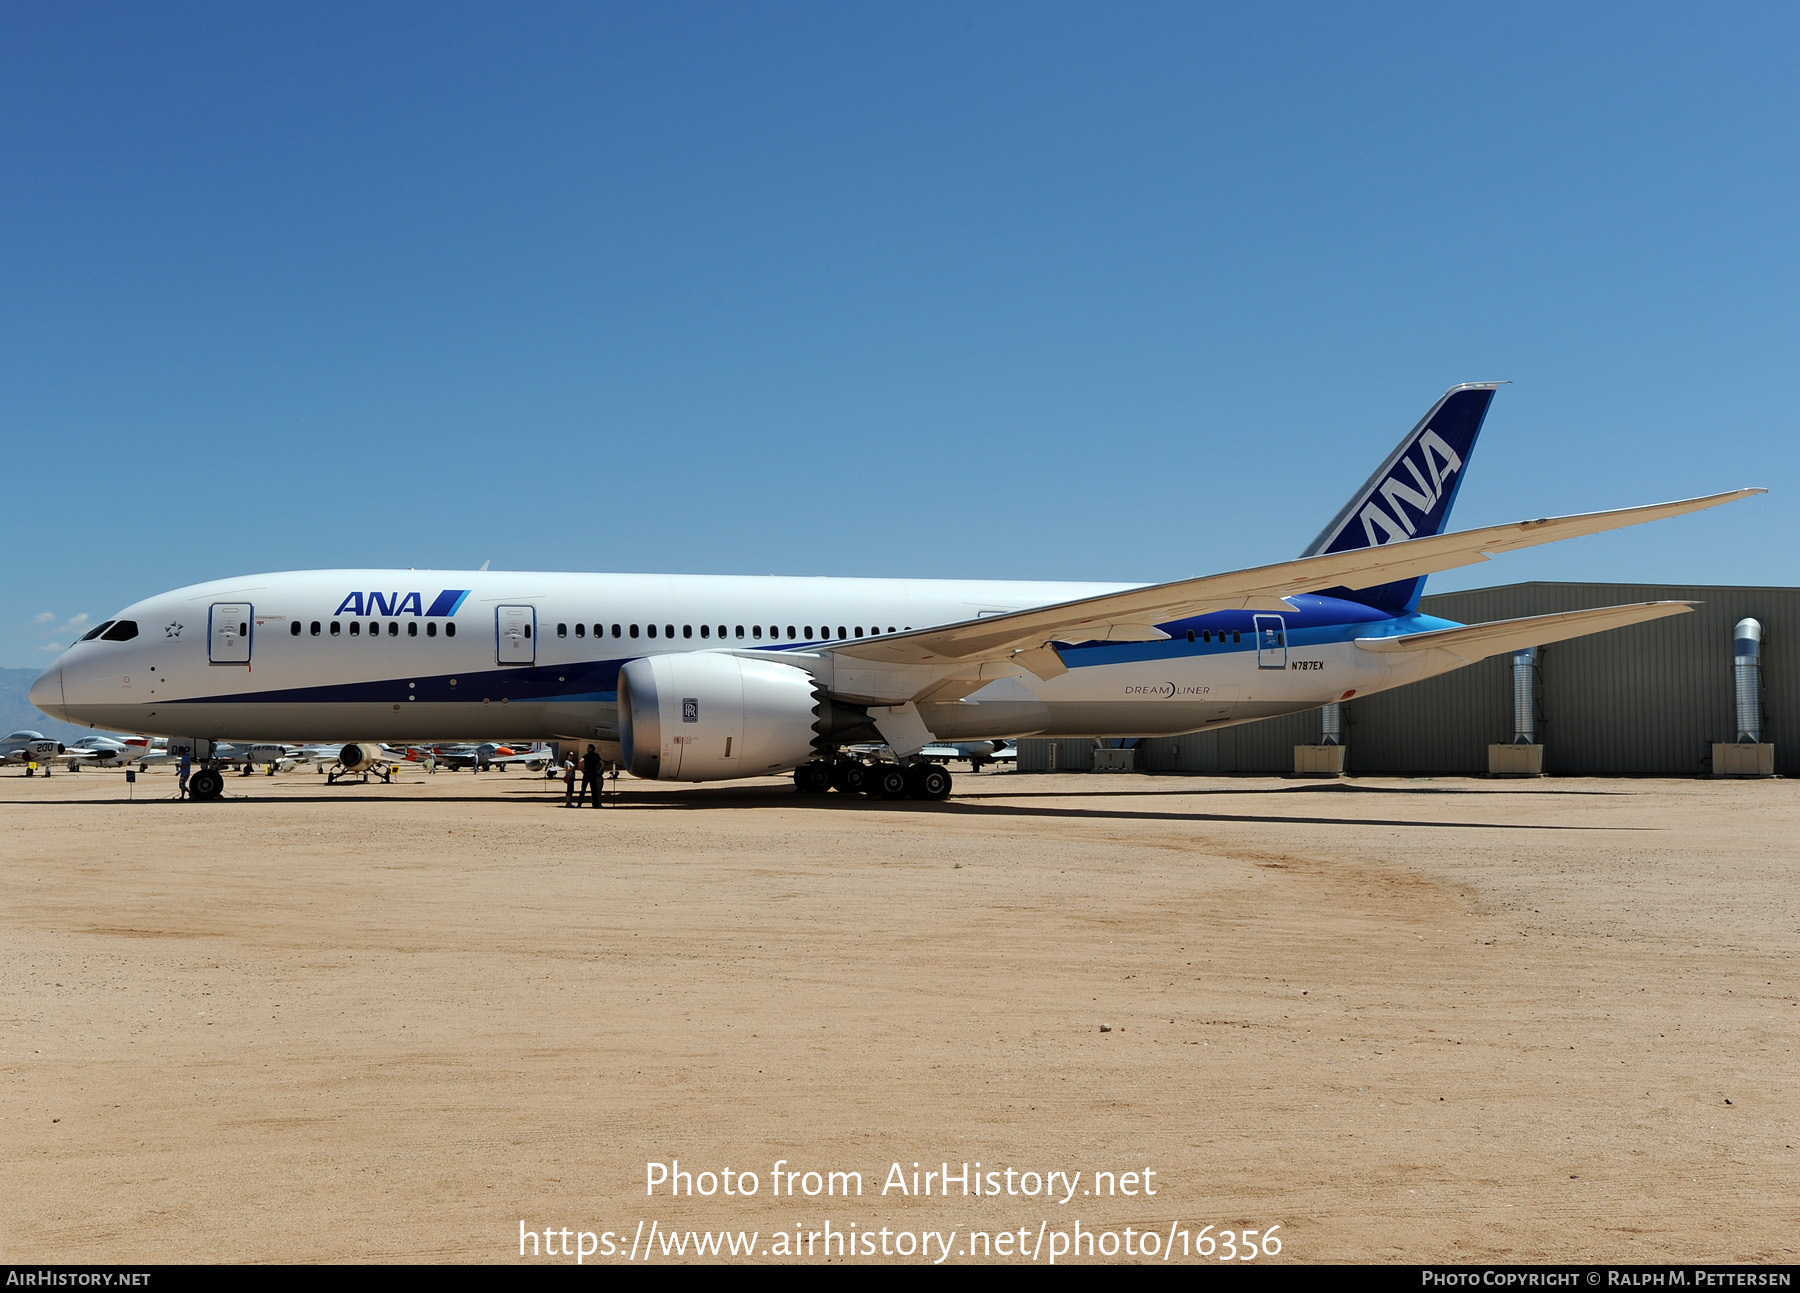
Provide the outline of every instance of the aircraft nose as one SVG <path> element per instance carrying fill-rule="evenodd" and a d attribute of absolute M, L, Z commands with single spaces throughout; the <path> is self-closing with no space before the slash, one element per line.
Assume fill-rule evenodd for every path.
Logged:
<path fill-rule="evenodd" d="M 64 701 L 61 664 L 59 663 L 46 670 L 29 688 L 29 702 L 42 712 L 59 719 L 66 717 L 62 712 Z"/>

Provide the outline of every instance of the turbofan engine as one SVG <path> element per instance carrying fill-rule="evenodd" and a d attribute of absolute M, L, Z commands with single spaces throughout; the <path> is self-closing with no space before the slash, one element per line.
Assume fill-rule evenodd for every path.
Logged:
<path fill-rule="evenodd" d="M 815 757 L 815 743 L 831 724 L 832 706 L 809 673 L 793 666 L 720 654 L 697 653 L 651 656 L 632 661 L 619 672 L 619 708 L 622 751 L 626 765 L 639 778 L 692 781 L 739 778 L 788 771 Z"/>

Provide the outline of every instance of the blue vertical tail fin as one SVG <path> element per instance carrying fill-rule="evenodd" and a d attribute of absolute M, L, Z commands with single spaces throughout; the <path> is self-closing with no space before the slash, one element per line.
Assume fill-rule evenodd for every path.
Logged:
<path fill-rule="evenodd" d="M 1470 457 L 1498 382 L 1460 384 L 1444 394 L 1300 556 L 1304 557 L 1349 551 L 1444 532 Z M 1425 582 L 1421 577 L 1364 589 L 1332 589 L 1332 594 L 1398 614 L 1415 610 Z"/>

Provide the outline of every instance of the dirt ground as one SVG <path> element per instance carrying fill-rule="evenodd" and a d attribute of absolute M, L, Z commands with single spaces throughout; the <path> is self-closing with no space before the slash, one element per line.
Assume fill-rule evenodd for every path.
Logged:
<path fill-rule="evenodd" d="M 223 803 L 173 803 L 173 775 L 100 773 L 0 774 L 0 1258 L 10 1262 L 516 1260 L 570 1260 L 587 1231 L 602 1261 L 700 1230 L 757 1232 L 753 1256 L 774 1260 L 833 1226 L 852 1261 L 936 1259 L 902 1254 L 900 1235 L 938 1230 L 951 1259 L 1043 1260 L 1076 1226 L 1192 1254 L 1202 1229 L 1277 1233 L 1282 1261 L 1793 1261 L 1800 1221 L 1799 793 L 1792 782 L 1403 780 L 964 774 L 946 805 L 797 797 L 782 783 L 673 788 L 628 781 L 614 806 L 576 812 L 535 776 L 408 773 L 392 786 L 327 786 L 311 772 L 229 779 Z M 697 1193 L 647 1192 L 648 1164 L 675 1160 Z M 723 1169 L 754 1174 L 756 1194 L 723 1194 Z M 922 1177 L 950 1163 L 950 1197 Z"/>

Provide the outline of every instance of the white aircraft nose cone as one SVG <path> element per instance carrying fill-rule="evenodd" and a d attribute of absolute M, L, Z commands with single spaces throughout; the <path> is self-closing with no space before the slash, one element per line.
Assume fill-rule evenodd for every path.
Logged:
<path fill-rule="evenodd" d="M 41 711 L 59 719 L 64 717 L 61 711 L 64 703 L 61 666 L 57 665 L 45 671 L 31 686 L 29 692 L 30 703 Z"/>

